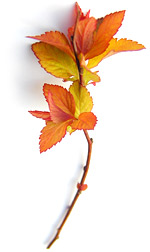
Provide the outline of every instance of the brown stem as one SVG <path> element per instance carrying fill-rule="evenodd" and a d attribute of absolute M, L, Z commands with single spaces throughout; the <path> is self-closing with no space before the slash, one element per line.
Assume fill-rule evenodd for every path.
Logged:
<path fill-rule="evenodd" d="M 61 224 L 58 229 L 56 234 L 52 241 L 51 241 L 47 247 L 48 250 L 52 245 L 59 237 L 59 235 L 71 212 L 78 198 L 81 193 L 82 190 L 80 189 L 82 185 L 83 185 L 87 175 L 89 168 L 91 156 L 92 149 L 93 139 L 90 138 L 88 134 L 87 130 L 84 130 L 84 133 L 86 137 L 88 144 L 88 154 L 86 164 L 84 168 L 84 172 L 80 182 L 80 187 L 77 191 L 71 204 Z"/>
<path fill-rule="evenodd" d="M 72 37 L 72 44 L 73 48 L 76 61 L 77 67 L 78 67 L 79 77 L 79 81 L 80 85 L 83 85 L 83 70 L 80 64 L 80 62 L 78 58 L 78 52 L 76 42 L 76 37 L 77 29 L 80 18 L 81 13 L 79 9 L 77 9 L 77 16 L 74 28 L 74 33 Z"/>

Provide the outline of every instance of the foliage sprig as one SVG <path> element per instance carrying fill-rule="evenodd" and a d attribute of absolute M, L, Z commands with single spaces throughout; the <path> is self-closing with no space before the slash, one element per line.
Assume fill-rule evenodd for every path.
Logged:
<path fill-rule="evenodd" d="M 55 76 L 55 77 L 63 79 L 64 82 L 68 81 L 72 82 L 68 90 L 60 85 L 47 84 L 45 83 L 43 87 L 43 92 L 49 108 L 49 112 L 37 111 L 29 111 L 32 115 L 45 121 L 46 125 L 41 131 L 40 140 L 40 151 L 41 153 L 51 148 L 63 139 L 67 131 L 71 134 L 77 130 L 83 130 L 88 144 L 88 151 L 87 160 L 80 183 L 77 184 L 77 191 L 71 204 L 60 226 L 59 226 L 56 234 L 47 247 L 50 248 L 55 241 L 59 238 L 59 235 L 77 200 L 82 191 L 86 190 L 87 188 L 85 181 L 89 168 L 92 150 L 93 139 L 90 138 L 87 130 L 93 130 L 97 121 L 97 117 L 92 113 L 93 104 L 93 100 L 86 86 L 90 84 L 97 85 L 95 84 L 101 81 L 97 71 L 93 71 L 92 68 L 96 67 L 103 59 L 120 52 L 141 50 L 145 48 L 143 45 L 131 40 L 114 38 L 124 19 L 125 11 L 118 11 L 97 19 L 93 17 L 90 17 L 90 10 L 85 15 L 76 1 L 75 5 L 74 12 L 75 21 L 73 26 L 68 28 L 68 37 L 58 31 L 49 31 L 41 35 L 29 37 L 39 41 L 32 45 L 32 49 L 42 68 L 44 68 L 46 72 Z"/>

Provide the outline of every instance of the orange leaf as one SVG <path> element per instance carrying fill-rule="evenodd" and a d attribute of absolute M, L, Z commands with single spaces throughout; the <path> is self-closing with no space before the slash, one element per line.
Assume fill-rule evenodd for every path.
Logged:
<path fill-rule="evenodd" d="M 134 51 L 144 49 L 145 47 L 141 44 L 137 44 L 139 43 L 131 40 L 123 39 L 118 40 L 117 38 L 113 38 L 109 43 L 109 45 L 105 52 L 100 55 L 97 56 L 89 60 L 87 67 L 90 68 L 92 68 L 96 66 L 105 58 L 120 52 L 130 51 Z"/>
<path fill-rule="evenodd" d="M 85 16 L 81 9 L 77 2 L 76 1 L 74 10 L 73 14 L 73 18 L 75 23 L 77 19 L 78 14 L 79 16 L 80 14 L 79 18 L 79 22 L 81 20 L 87 19 L 89 18 L 90 10 L 86 13 L 86 14 Z M 71 27 L 69 27 L 68 30 L 68 37 L 71 42 L 72 42 L 71 36 L 72 37 L 74 33 L 74 26 Z"/>
<path fill-rule="evenodd" d="M 113 37 L 116 33 L 120 27 L 122 23 L 124 17 L 125 11 L 120 11 L 118 12 L 112 13 L 108 15 L 107 15 L 102 19 L 98 20 L 98 26 L 94 35 L 94 42 L 91 49 L 87 53 L 85 56 L 85 59 L 89 59 L 94 57 L 97 56 L 105 51 L 109 44 L 109 42 Z"/>
<path fill-rule="evenodd" d="M 41 153 L 49 149 L 54 145 L 61 141 L 63 137 L 64 137 L 66 133 L 67 127 L 70 123 L 70 121 L 66 121 L 62 123 L 47 122 L 47 125 L 42 129 L 40 137 L 40 151 Z"/>
<path fill-rule="evenodd" d="M 77 46 L 78 52 L 78 54 L 81 53 L 85 54 L 84 55 L 90 50 L 93 43 L 93 33 L 96 28 L 96 19 L 92 17 L 91 18 L 80 20 L 82 21 L 79 21 L 75 35 L 75 39 L 74 37 Z"/>
<path fill-rule="evenodd" d="M 34 36 L 29 36 L 27 37 L 32 38 L 40 41 L 54 46 L 68 54 L 74 59 L 75 59 L 74 54 L 68 41 L 66 37 L 63 33 L 61 33 L 58 31 L 52 31 L 48 32 L 45 32 L 45 34 Z"/>
<path fill-rule="evenodd" d="M 72 94 L 66 89 L 60 86 L 56 85 L 54 85 L 44 84 L 43 90 L 44 94 L 45 97 L 48 103 L 50 102 L 49 97 L 49 92 L 51 94 L 54 104 L 64 112 L 70 115 L 74 115 L 75 111 L 75 102 Z"/>
<path fill-rule="evenodd" d="M 51 121 L 50 113 L 49 112 L 35 111 L 29 111 L 29 113 L 30 113 L 34 116 L 38 118 L 40 118 L 47 121 Z"/>
<path fill-rule="evenodd" d="M 83 112 L 85 113 L 81 113 L 79 116 L 78 120 L 76 120 L 70 125 L 72 128 L 73 129 L 79 129 L 77 130 L 85 129 L 87 130 L 94 129 L 95 125 L 96 125 L 97 119 L 95 115 L 91 112 Z"/>
<path fill-rule="evenodd" d="M 85 16 L 83 12 L 82 11 L 82 10 L 77 2 L 75 4 L 75 9 L 74 10 L 76 18 L 79 11 L 80 13 L 80 20 L 87 18 L 89 18 L 90 10 L 86 13 L 86 14 Z"/>
<path fill-rule="evenodd" d="M 54 103 L 52 95 L 49 90 L 48 97 L 48 102 L 50 110 L 50 114 L 51 118 L 54 123 L 58 123 L 66 121 L 70 119 L 73 119 L 74 118 L 72 114 L 72 112 L 71 114 L 68 108 L 68 113 L 65 112 Z"/>

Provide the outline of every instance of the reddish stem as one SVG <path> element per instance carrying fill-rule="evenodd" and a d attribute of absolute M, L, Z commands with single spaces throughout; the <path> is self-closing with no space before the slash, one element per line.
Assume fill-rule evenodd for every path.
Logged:
<path fill-rule="evenodd" d="M 82 191 L 80 188 L 81 188 L 84 183 L 85 180 L 89 169 L 90 162 L 92 149 L 93 139 L 90 138 L 88 134 L 87 130 L 84 130 L 84 133 L 86 137 L 88 144 L 88 154 L 86 164 L 84 168 L 84 172 L 80 182 L 80 187 L 77 191 L 73 200 L 60 226 L 58 227 L 57 232 L 55 236 L 52 241 L 51 241 L 47 247 L 48 250 L 59 237 L 59 235 L 71 212 L 78 198 Z"/>

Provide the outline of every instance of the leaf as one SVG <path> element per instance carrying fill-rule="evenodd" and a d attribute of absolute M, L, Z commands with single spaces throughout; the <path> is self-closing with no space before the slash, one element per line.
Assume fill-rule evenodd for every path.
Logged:
<path fill-rule="evenodd" d="M 66 89 L 60 86 L 56 85 L 44 84 L 43 89 L 44 95 L 46 99 L 50 106 L 50 110 L 52 105 L 50 100 L 49 99 L 49 93 L 51 94 L 53 101 L 54 104 L 64 112 L 70 115 L 74 115 L 75 111 L 75 103 L 73 95 Z"/>
<path fill-rule="evenodd" d="M 50 73 L 55 76 L 60 78 L 64 78 L 66 80 L 75 80 L 79 79 L 78 69 L 76 64 L 74 60 L 67 54 L 54 46 L 45 43 L 39 42 L 32 45 L 32 49 L 34 53 L 39 60 L 39 62 L 44 69 L 49 73 Z"/>
<path fill-rule="evenodd" d="M 96 56 L 97 56 L 105 51 L 109 44 L 109 42 L 113 37 L 116 33 L 120 27 L 122 23 L 125 13 L 125 11 L 121 11 L 113 13 L 107 15 L 102 19 L 98 20 L 98 25 L 96 31 L 94 35 L 94 42 L 91 49 L 87 53 L 85 56 L 85 59 L 90 59 Z"/>
<path fill-rule="evenodd" d="M 74 23 L 76 23 L 78 15 L 80 15 L 79 17 L 79 21 L 82 20 L 87 19 L 89 18 L 90 10 L 89 10 L 86 14 L 85 16 L 81 9 L 77 2 L 76 1 L 74 10 L 73 15 Z M 68 37 L 71 42 L 72 42 L 71 36 L 72 37 L 74 33 L 74 24 L 73 26 L 68 28 Z"/>
<path fill-rule="evenodd" d="M 74 119 L 73 115 L 69 110 L 69 108 L 67 108 L 68 112 L 67 110 L 68 113 L 65 112 L 59 107 L 54 103 L 52 95 L 50 91 L 49 90 L 48 97 L 48 102 L 50 110 L 50 114 L 51 118 L 54 123 L 58 123 L 66 121 L 70 119 Z"/>
<path fill-rule="evenodd" d="M 86 67 L 84 66 L 82 67 L 83 71 L 83 82 L 86 87 L 87 84 L 91 84 L 88 82 L 93 81 L 90 83 L 93 83 L 100 82 L 100 78 L 97 74 L 97 72 L 92 72 Z"/>
<path fill-rule="evenodd" d="M 96 19 L 92 17 L 91 18 L 80 20 L 82 21 L 79 21 L 75 35 L 75 40 L 78 51 L 78 54 L 81 53 L 85 54 L 84 55 L 91 49 L 93 42 L 93 33 L 96 28 Z M 74 33 L 74 29 L 72 32 Z"/>
<path fill-rule="evenodd" d="M 141 44 L 137 44 L 139 43 L 131 40 L 123 39 L 118 40 L 117 38 L 113 38 L 109 43 L 109 45 L 105 52 L 100 55 L 93 58 L 89 60 L 88 64 L 87 65 L 88 68 L 92 68 L 96 66 L 105 58 L 117 53 L 122 52 L 129 51 L 133 51 L 140 50 L 146 48 Z"/>
<path fill-rule="evenodd" d="M 50 113 L 48 112 L 34 111 L 29 111 L 29 113 L 30 113 L 34 116 L 38 118 L 40 118 L 47 121 L 51 121 Z"/>
<path fill-rule="evenodd" d="M 89 18 L 90 10 L 86 13 L 86 14 L 85 16 L 83 12 L 82 11 L 82 10 L 77 2 L 75 4 L 74 14 L 75 12 L 75 16 L 76 18 L 79 11 L 80 13 L 80 20 L 82 20 L 88 18 Z"/>
<path fill-rule="evenodd" d="M 66 134 L 67 127 L 70 123 L 70 121 L 66 121 L 62 123 L 47 122 L 47 125 L 42 129 L 40 137 L 40 151 L 41 153 L 49 149 L 54 145 L 61 141 L 62 139 Z"/>
<path fill-rule="evenodd" d="M 28 36 L 28 38 L 37 39 L 35 40 L 40 40 L 40 41 L 51 45 L 54 46 L 59 49 L 63 51 L 69 55 L 74 59 L 75 59 L 73 51 L 66 37 L 63 33 L 61 33 L 58 31 L 52 31 L 48 32 L 45 32 L 45 34 L 34 36 Z"/>
<path fill-rule="evenodd" d="M 74 82 L 70 87 L 69 90 L 72 95 L 73 95 L 75 103 L 75 115 L 74 113 L 75 118 L 78 118 L 81 113 L 86 112 L 90 112 L 92 110 L 93 106 L 93 100 L 88 91 L 86 87 L 80 85 L 78 81 Z"/>
<path fill-rule="evenodd" d="M 79 130 L 84 129 L 89 130 L 94 129 L 95 126 L 97 121 L 97 117 L 91 112 L 83 112 L 85 113 L 81 113 L 78 118 L 78 120 L 73 121 L 73 123 L 71 125 L 72 129 L 77 129 Z"/>

